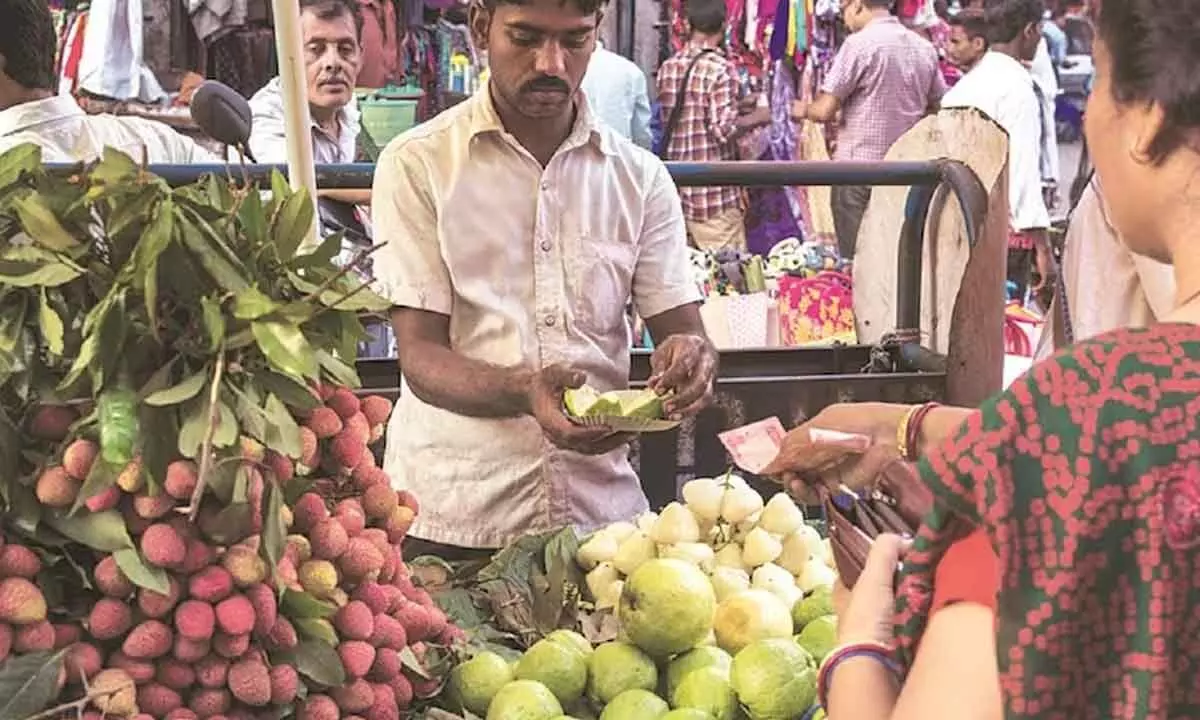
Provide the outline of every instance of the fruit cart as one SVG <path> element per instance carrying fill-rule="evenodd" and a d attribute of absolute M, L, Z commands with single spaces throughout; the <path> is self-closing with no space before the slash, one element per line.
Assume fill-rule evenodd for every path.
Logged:
<path fill-rule="evenodd" d="M 847 163 L 843 162 L 787 162 L 668 163 L 668 168 L 678 185 L 788 186 L 857 185 L 909 187 L 897 259 L 896 308 L 893 330 L 878 344 L 837 345 L 828 347 L 730 350 L 722 352 L 716 405 L 675 431 L 642 436 L 636 462 L 653 507 L 660 507 L 675 497 L 679 481 L 693 476 L 717 474 L 729 465 L 724 449 L 710 439 L 726 428 L 773 415 L 790 425 L 835 402 L 922 402 L 934 400 L 972 405 L 999 389 L 992 363 L 998 368 L 1002 357 L 1001 338 L 981 337 L 976 329 L 985 314 L 1002 312 L 1002 289 L 965 285 L 958 301 L 967 311 L 955 318 L 950 345 L 970 345 L 973 352 L 961 362 L 947 363 L 947 357 L 927 350 L 920 341 L 922 256 L 931 209 L 938 194 L 951 193 L 961 207 L 966 241 L 972 250 L 1000 242 L 987 230 L 989 196 L 980 181 L 967 165 L 949 159 L 926 162 Z M 366 391 L 392 397 L 399 392 L 399 374 L 394 359 L 366 359 L 356 364 Z M 332 189 L 366 188 L 372 183 L 372 164 L 317 166 L 318 187 Z M 225 167 L 154 166 L 149 169 L 175 185 L 209 172 L 225 173 Z M 631 385 L 642 386 L 649 376 L 649 351 L 632 349 Z M 244 178 L 266 183 L 272 166 L 250 166 Z M 675 483 L 662 483 L 662 478 L 675 478 Z"/>

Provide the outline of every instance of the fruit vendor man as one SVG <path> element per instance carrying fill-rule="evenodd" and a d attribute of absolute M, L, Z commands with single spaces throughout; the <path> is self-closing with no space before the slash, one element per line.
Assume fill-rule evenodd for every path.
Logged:
<path fill-rule="evenodd" d="M 639 514 L 648 503 L 627 459 L 629 436 L 573 424 L 562 410 L 563 390 L 586 383 L 603 391 L 628 385 L 630 336 L 625 308 L 630 299 L 655 338 L 651 387 L 668 396 L 665 412 L 681 418 L 698 412 L 711 399 L 717 356 L 702 328 L 697 287 L 690 276 L 680 198 L 662 162 L 596 119 L 579 88 L 594 49 L 603 8 L 601 0 L 475 0 L 468 19 L 475 43 L 488 53 L 491 80 L 472 97 L 390 142 L 377 164 L 372 199 L 377 242 L 387 243 L 374 257 L 378 288 L 391 299 L 403 387 L 388 428 L 385 467 L 396 485 L 415 492 L 423 509 L 409 534 L 453 555 L 457 548 L 498 548 L 524 534 L 569 525 L 588 529 Z"/>

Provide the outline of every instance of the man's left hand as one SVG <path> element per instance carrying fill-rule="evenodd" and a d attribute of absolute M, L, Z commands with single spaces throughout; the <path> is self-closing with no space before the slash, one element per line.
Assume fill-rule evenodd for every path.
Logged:
<path fill-rule="evenodd" d="M 655 349 L 650 360 L 652 373 L 648 386 L 660 394 L 674 393 L 666 401 L 664 409 L 667 418 L 676 419 L 696 414 L 712 402 L 714 395 L 713 384 L 717 366 L 717 355 L 715 349 L 708 340 L 700 336 L 687 334 L 673 334 Z"/>

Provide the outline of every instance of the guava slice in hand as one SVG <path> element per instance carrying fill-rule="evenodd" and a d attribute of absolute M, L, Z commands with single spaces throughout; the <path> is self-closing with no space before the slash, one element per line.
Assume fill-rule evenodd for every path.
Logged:
<path fill-rule="evenodd" d="M 648 389 L 637 391 L 630 391 L 623 394 L 620 398 L 620 415 L 627 418 L 650 419 L 660 419 L 663 414 L 663 400 L 655 391 Z"/>
<path fill-rule="evenodd" d="M 588 385 L 575 389 L 567 389 L 564 393 L 564 405 L 568 413 L 575 417 L 618 417 L 644 419 L 660 419 L 663 412 L 662 399 L 653 390 L 624 390 L 599 393 Z"/>
<path fill-rule="evenodd" d="M 564 405 L 568 413 L 576 417 L 583 417 L 588 415 L 593 407 L 599 399 L 599 394 L 589 386 L 585 385 L 579 388 L 569 388 L 564 391 Z"/>

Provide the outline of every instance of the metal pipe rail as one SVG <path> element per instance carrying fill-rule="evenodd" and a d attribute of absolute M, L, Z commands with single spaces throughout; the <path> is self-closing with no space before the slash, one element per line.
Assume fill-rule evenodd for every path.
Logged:
<path fill-rule="evenodd" d="M 677 186 L 706 186 L 721 185 L 745 187 L 873 185 L 878 186 L 911 186 L 897 256 L 897 297 L 895 331 L 900 343 L 899 359 L 910 369 L 944 371 L 944 360 L 921 348 L 919 342 L 922 264 L 924 236 L 930 209 L 939 189 L 944 187 L 954 194 L 962 208 L 969 247 L 975 249 L 982 233 L 988 202 L 985 188 L 970 168 L 959 161 L 936 160 L 927 162 L 884 162 L 874 163 L 819 161 L 795 162 L 764 162 L 666 163 Z M 152 165 L 147 169 L 175 186 L 192 183 L 205 174 L 225 174 L 237 183 L 265 184 L 275 170 L 287 175 L 286 165 Z M 366 189 L 372 185 L 374 164 L 317 165 L 317 187 L 323 189 Z M 60 165 L 62 170 L 74 170 L 76 166 Z"/>

